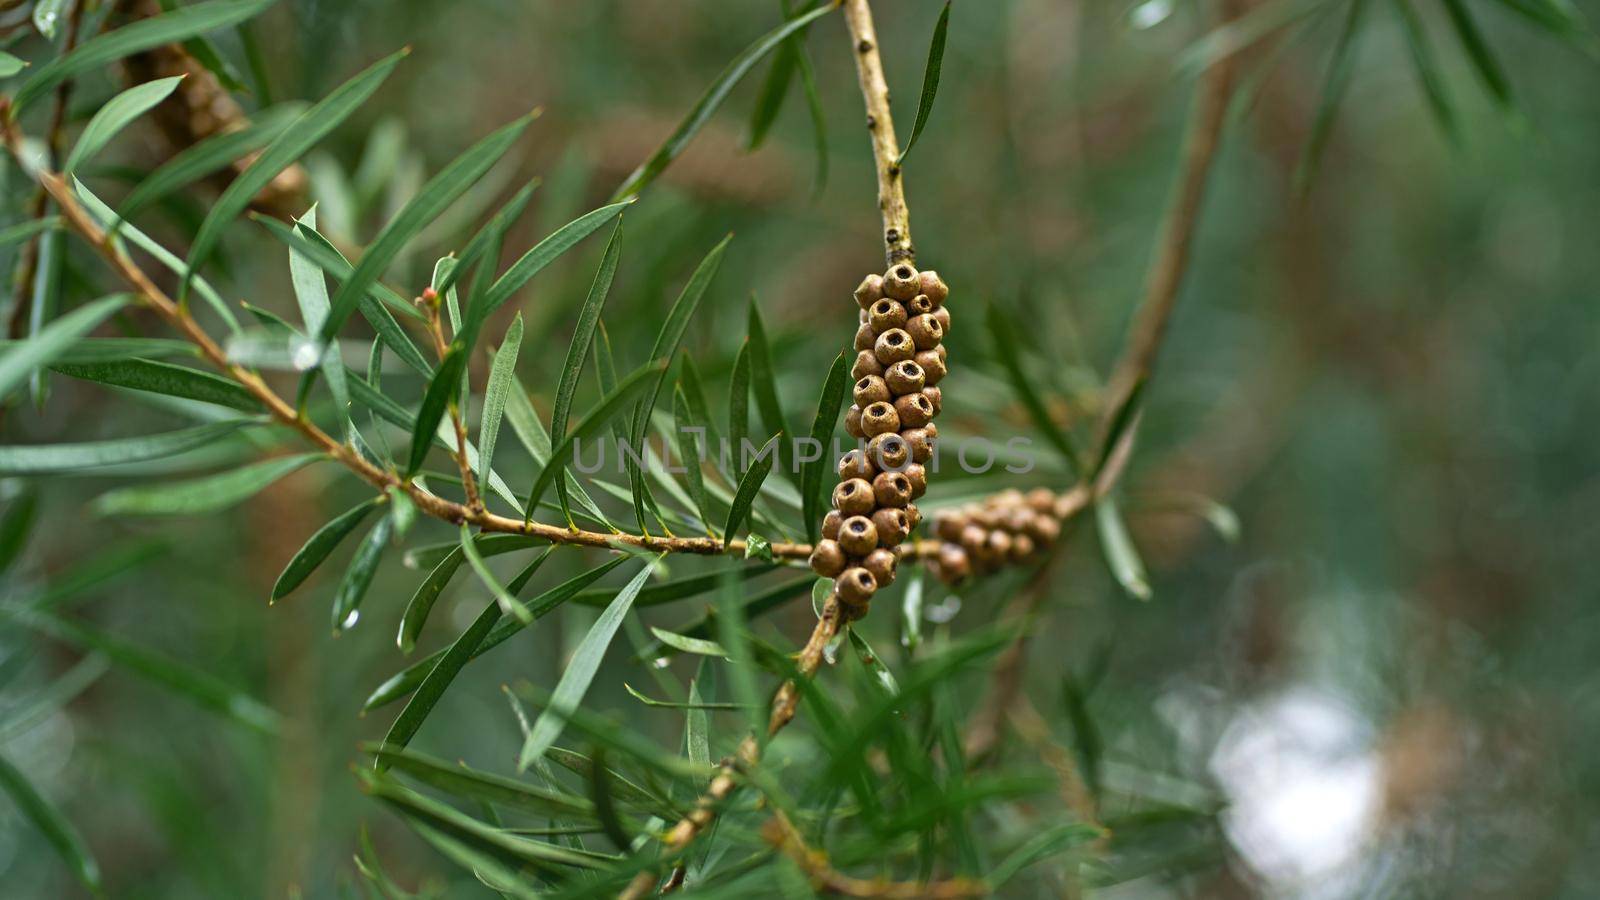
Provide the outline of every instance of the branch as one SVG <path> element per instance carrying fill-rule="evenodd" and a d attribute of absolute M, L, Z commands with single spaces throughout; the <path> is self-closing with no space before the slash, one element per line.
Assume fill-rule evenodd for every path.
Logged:
<path fill-rule="evenodd" d="M 776 811 L 763 829 L 764 837 L 793 860 L 809 878 L 815 888 L 827 893 L 869 900 L 959 900 L 965 898 L 990 896 L 991 890 L 983 882 L 961 878 L 925 883 L 859 879 L 841 873 L 831 866 L 825 853 L 808 847 L 803 836 L 784 813 Z"/>
<path fill-rule="evenodd" d="M 878 202 L 883 222 L 887 265 L 915 260 L 915 251 L 911 240 L 902 174 L 898 161 L 899 149 L 890 106 L 890 97 L 868 0 L 843 0 L 843 14 L 854 48 L 859 85 L 865 103 L 878 187 Z"/>

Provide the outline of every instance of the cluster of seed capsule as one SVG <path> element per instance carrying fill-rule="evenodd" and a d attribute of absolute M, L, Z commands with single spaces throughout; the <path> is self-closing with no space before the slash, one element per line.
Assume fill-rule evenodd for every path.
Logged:
<path fill-rule="evenodd" d="M 1061 530 L 1061 498 L 1047 489 L 1036 489 L 1025 494 L 1016 490 L 1005 490 L 974 504 L 937 513 L 933 520 L 933 531 L 939 542 L 937 554 L 929 566 L 946 583 L 955 583 L 971 575 L 991 572 L 1004 565 L 1028 561 L 1057 538 Z"/>
<path fill-rule="evenodd" d="M 845 416 L 846 432 L 865 445 L 844 455 L 838 466 L 839 481 L 810 562 L 816 574 L 835 579 L 835 595 L 852 617 L 862 614 L 877 589 L 891 585 L 910 534 L 921 518 L 914 501 L 923 494 L 938 432 L 933 420 L 943 406 L 939 383 L 947 372 L 943 335 L 949 329 L 948 288 L 934 271 L 919 272 L 907 263 L 897 263 L 882 275 L 869 275 L 854 292 L 862 313 L 854 344 L 857 355 L 852 371 L 854 402 Z"/>

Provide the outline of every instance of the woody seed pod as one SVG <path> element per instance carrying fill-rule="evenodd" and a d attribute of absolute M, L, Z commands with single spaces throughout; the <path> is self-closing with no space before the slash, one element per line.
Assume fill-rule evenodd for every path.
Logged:
<path fill-rule="evenodd" d="M 870 308 L 868 322 L 873 330 L 879 333 L 904 326 L 908 320 L 909 315 L 905 307 L 893 300 L 885 299 L 877 302 Z"/>
<path fill-rule="evenodd" d="M 934 387 L 925 387 L 920 391 L 929 401 L 934 414 L 937 415 L 942 411 L 942 392 L 940 388 Z"/>
<path fill-rule="evenodd" d="M 895 407 L 885 402 L 879 402 L 871 405 L 862 410 L 860 416 L 860 427 L 870 438 L 881 434 L 898 431 L 901 423 L 897 414 Z"/>
<path fill-rule="evenodd" d="M 887 433 L 871 438 L 866 447 L 866 452 L 869 459 L 879 470 L 900 470 L 910 461 L 911 449 L 906 440 L 899 434 Z"/>
<path fill-rule="evenodd" d="M 896 573 L 898 558 L 896 554 L 889 550 L 880 548 L 869 553 L 862 562 L 862 567 L 872 574 L 880 587 L 887 587 L 893 584 Z"/>
<path fill-rule="evenodd" d="M 878 546 L 880 538 L 873 520 L 863 516 L 857 515 L 846 519 L 842 525 L 838 542 L 845 553 L 853 557 L 862 557 Z"/>
<path fill-rule="evenodd" d="M 837 510 L 830 510 L 824 517 L 821 529 L 822 538 L 832 540 L 837 539 L 844 517 L 842 513 Z"/>
<path fill-rule="evenodd" d="M 903 509 L 888 508 L 876 511 L 871 517 L 877 533 L 877 541 L 882 546 L 891 548 L 900 544 L 910 533 L 912 526 L 907 511 Z"/>
<path fill-rule="evenodd" d="M 854 291 L 854 296 L 859 306 L 865 311 L 884 296 L 884 278 L 877 274 L 868 274 Z"/>
<path fill-rule="evenodd" d="M 944 541 L 951 542 L 959 541 L 968 522 L 964 516 L 952 511 L 944 511 L 936 515 L 933 526 L 935 535 Z"/>
<path fill-rule="evenodd" d="M 854 449 L 845 454 L 839 461 L 838 474 L 841 480 L 860 479 L 870 480 L 875 475 L 875 468 L 864 451 L 860 449 Z"/>
<path fill-rule="evenodd" d="M 847 516 L 859 516 L 871 513 L 876 506 L 870 483 L 863 479 L 855 478 L 838 483 L 831 495 L 834 507 Z"/>
<path fill-rule="evenodd" d="M 932 314 L 923 314 L 912 319 L 906 324 L 906 329 L 918 350 L 930 350 L 940 345 L 943 337 L 943 329 Z"/>
<path fill-rule="evenodd" d="M 869 323 L 861 323 L 854 337 L 853 348 L 857 351 L 865 351 L 872 350 L 876 340 L 876 331 Z"/>
<path fill-rule="evenodd" d="M 893 396 L 887 383 L 882 376 L 867 376 L 858 380 L 853 387 L 853 400 L 859 406 L 864 407 L 873 403 L 891 400 Z"/>
<path fill-rule="evenodd" d="M 902 472 L 883 472 L 875 477 L 872 484 L 877 505 L 881 508 L 902 508 L 907 506 L 912 498 L 912 489 L 910 481 Z"/>
<path fill-rule="evenodd" d="M 921 315 L 934 313 L 934 304 L 924 295 L 919 295 L 906 303 L 906 307 L 911 318 Z"/>
<path fill-rule="evenodd" d="M 840 602 L 847 606 L 859 608 L 869 603 L 878 586 L 875 577 L 863 567 L 853 567 L 842 573 L 835 581 L 835 592 Z"/>
<path fill-rule="evenodd" d="M 903 302 L 911 299 L 921 292 L 918 272 L 908 264 L 902 263 L 890 269 L 882 278 L 882 283 L 884 295 Z"/>
<path fill-rule="evenodd" d="M 925 270 L 918 273 L 918 284 L 920 292 L 928 296 L 936 307 L 941 306 L 948 297 L 949 291 L 948 287 L 934 270 Z"/>
<path fill-rule="evenodd" d="M 939 547 L 938 564 L 941 576 L 946 582 L 951 583 L 957 582 L 967 577 L 971 570 L 967 552 L 959 545 L 947 543 Z"/>
<path fill-rule="evenodd" d="M 931 423 L 923 427 L 908 429 L 900 434 L 909 447 L 912 460 L 918 463 L 926 463 L 932 459 L 937 435 L 936 426 Z"/>
<path fill-rule="evenodd" d="M 878 361 L 886 367 L 900 361 L 912 359 L 916 352 L 914 344 L 909 334 L 904 329 L 894 328 L 879 334 L 874 346 L 873 352 Z"/>
<path fill-rule="evenodd" d="M 951 317 L 948 307 L 940 306 L 933 310 L 932 314 L 935 320 L 938 321 L 945 333 L 949 333 Z"/>
<path fill-rule="evenodd" d="M 922 393 L 918 392 L 902 396 L 895 401 L 894 408 L 901 426 L 914 428 L 928 424 L 934 415 L 934 411 L 930 402 Z"/>
<path fill-rule="evenodd" d="M 903 473 L 910 484 L 912 499 L 920 498 L 925 492 L 927 485 L 927 475 L 924 466 L 917 464 L 911 464 L 905 468 Z"/>
<path fill-rule="evenodd" d="M 873 351 L 860 351 L 852 367 L 851 373 L 853 378 L 859 379 L 869 376 L 883 376 L 885 367 L 879 363 Z"/>
<path fill-rule="evenodd" d="M 941 348 L 922 351 L 915 354 L 915 361 L 923 370 L 925 374 L 925 386 L 935 386 L 949 372 L 944 359 L 938 352 Z"/>
<path fill-rule="evenodd" d="M 905 511 L 907 516 L 909 529 L 914 530 L 920 523 L 922 519 L 922 515 L 919 508 L 914 502 L 905 506 Z"/>
<path fill-rule="evenodd" d="M 861 407 L 853 405 L 846 412 L 844 422 L 845 428 L 848 434 L 857 439 L 865 439 L 866 435 L 864 431 L 862 422 L 863 412 Z"/>
<path fill-rule="evenodd" d="M 809 560 L 810 566 L 817 575 L 824 577 L 836 577 L 846 568 L 847 560 L 844 552 L 839 543 L 833 540 L 820 540 L 814 548 Z"/>
<path fill-rule="evenodd" d="M 897 396 L 913 393 L 923 389 L 926 379 L 925 371 L 916 361 L 906 360 L 894 364 L 886 370 L 884 377 L 887 386 L 891 392 Z"/>

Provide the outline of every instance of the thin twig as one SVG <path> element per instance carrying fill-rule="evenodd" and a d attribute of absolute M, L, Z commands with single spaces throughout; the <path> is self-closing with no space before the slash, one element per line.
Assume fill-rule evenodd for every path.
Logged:
<path fill-rule="evenodd" d="M 878 189 L 878 202 L 883 222 L 886 259 L 890 266 L 901 261 L 915 262 L 915 250 L 911 239 L 902 173 L 898 161 L 899 149 L 891 112 L 889 89 L 885 78 L 878 41 L 868 0 L 844 0 L 842 6 L 844 18 L 852 41 L 859 84 L 866 108 L 866 122 L 871 138 Z"/>
<path fill-rule="evenodd" d="M 830 894 L 868 900 L 961 900 L 965 898 L 988 896 L 992 891 L 982 881 L 961 878 L 932 882 L 898 882 L 876 879 L 859 879 L 844 874 L 833 868 L 824 852 L 808 847 L 803 836 L 783 812 L 777 810 L 762 831 L 765 838 L 797 864 L 811 881 L 814 888 Z"/>
<path fill-rule="evenodd" d="M 452 423 L 457 445 L 453 454 L 460 474 L 468 509 L 482 510 L 484 506 L 469 460 L 467 449 L 469 440 L 463 411 L 452 396 L 448 406 L 448 413 Z M 436 355 L 442 364 L 448 352 L 448 342 L 445 337 L 440 310 L 441 305 L 437 295 L 431 288 L 423 293 L 421 302 L 425 307 L 428 329 L 433 342 Z"/>

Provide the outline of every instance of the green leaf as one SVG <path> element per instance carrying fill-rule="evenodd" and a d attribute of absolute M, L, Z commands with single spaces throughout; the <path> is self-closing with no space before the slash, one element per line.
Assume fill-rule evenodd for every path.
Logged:
<path fill-rule="evenodd" d="M 873 683 L 887 696 L 893 697 L 899 694 L 899 686 L 894 676 L 882 659 L 855 627 L 849 627 L 847 630 L 850 643 L 863 666 L 871 676 Z"/>
<path fill-rule="evenodd" d="M 98 864 L 71 823 L 53 806 L 38 793 L 26 776 L 4 757 L 0 757 L 0 786 L 11 799 L 23 817 L 39 830 L 78 879 L 92 892 L 99 896 L 102 890 Z"/>
<path fill-rule="evenodd" d="M 0 515 L 0 575 L 4 574 L 24 548 L 35 519 L 37 508 L 37 494 L 30 488 L 25 488 L 9 501 L 5 510 Z"/>
<path fill-rule="evenodd" d="M 1010 854 L 991 871 L 984 882 L 992 890 L 997 890 L 1017 874 L 1028 867 L 1077 846 L 1089 843 L 1106 835 L 1105 830 L 1083 822 L 1071 822 L 1056 825 L 1036 833 Z"/>
<path fill-rule="evenodd" d="M 492 246 L 500 246 L 506 232 L 520 217 L 535 190 L 539 187 L 540 181 L 535 178 L 518 191 L 473 237 L 456 258 L 456 263 L 433 285 L 439 295 L 446 295 L 466 271 Z"/>
<path fill-rule="evenodd" d="M 636 196 L 681 154 L 734 88 L 759 61 L 791 35 L 798 32 L 836 7 L 837 3 L 830 3 L 788 21 L 760 38 L 736 56 L 711 84 L 676 129 L 656 151 L 628 177 L 613 196 L 613 200 Z"/>
<path fill-rule="evenodd" d="M 105 103 L 88 122 L 68 156 L 62 170 L 70 175 L 84 162 L 93 158 L 130 123 L 167 98 L 176 88 L 185 76 L 173 76 L 138 85 L 121 92 Z"/>
<path fill-rule="evenodd" d="M 706 673 L 716 671 L 707 661 L 702 660 L 695 677 L 690 682 L 688 698 L 689 709 L 686 713 L 685 734 L 686 754 L 692 764 L 709 768 L 712 764 L 710 745 L 710 718 L 706 710 L 707 705 L 703 702 L 700 686 Z"/>
<path fill-rule="evenodd" d="M 349 278 L 354 268 L 337 248 L 311 225 L 308 217 L 303 217 L 292 227 L 274 218 L 252 213 L 251 218 L 289 248 L 312 262 L 328 274 L 340 280 Z M 374 302 L 360 306 L 363 314 L 395 352 L 418 371 L 426 374 L 433 370 L 407 338 L 402 342 L 391 344 L 381 318 L 374 320 L 374 310 L 393 321 L 388 311 L 392 309 L 421 322 L 426 316 L 393 290 L 380 282 L 375 282 L 368 286 L 367 299 Z"/>
<path fill-rule="evenodd" d="M 14 76 L 27 66 L 27 63 L 11 54 L 0 50 L 0 78 L 8 78 Z"/>
<path fill-rule="evenodd" d="M 763 712 L 757 687 L 755 666 L 746 634 L 746 627 L 752 604 L 742 606 L 738 582 L 726 577 L 717 593 L 715 605 L 715 629 L 730 664 L 730 680 L 734 700 L 746 710 L 746 721 L 751 731 L 757 734 L 764 734 Z"/>
<path fill-rule="evenodd" d="M 668 364 L 676 354 L 690 320 L 719 268 L 725 251 L 732 238 L 731 233 L 709 251 L 699 264 L 670 309 L 652 347 L 649 359 Z M 649 420 L 667 377 L 667 368 L 663 364 L 651 389 L 635 409 L 629 435 L 629 444 L 636 448 L 643 448 Z M 628 466 L 633 489 L 635 513 L 642 524 L 645 520 L 644 481 L 631 460 Z"/>
<path fill-rule="evenodd" d="M 58 228 L 63 224 L 59 216 L 52 215 L 33 219 L 0 229 L 0 247 L 4 247 L 27 240 L 43 232 Z"/>
<path fill-rule="evenodd" d="M 218 133 L 188 146 L 143 178 L 123 200 L 119 214 L 122 219 L 129 219 L 156 201 L 207 176 L 224 169 L 238 160 L 266 146 L 306 110 L 305 104 L 294 102 L 280 105 L 254 113 L 249 124 L 245 128 Z"/>
<path fill-rule="evenodd" d="M 584 238 L 621 213 L 631 201 L 608 205 L 592 211 L 562 227 L 529 250 L 515 262 L 490 286 L 481 303 L 475 304 L 467 310 L 463 332 L 473 335 L 486 319 L 536 274 Z"/>
<path fill-rule="evenodd" d="M 742 458 L 743 447 L 748 438 L 749 388 L 749 344 L 747 340 L 740 348 L 735 360 L 730 378 L 728 405 L 728 416 L 729 438 L 735 471 L 739 465 Z"/>
<path fill-rule="evenodd" d="M 591 799 L 602 831 L 617 849 L 625 853 L 631 851 L 633 839 L 622 823 L 617 813 L 609 776 L 611 770 L 606 765 L 606 748 L 602 745 L 593 751 L 594 764 L 588 784 Z"/>
<path fill-rule="evenodd" d="M 569 661 L 545 709 L 536 721 L 522 748 L 518 764 L 519 770 L 525 770 L 547 750 L 559 736 L 571 711 L 579 707 L 616 632 L 651 572 L 651 566 L 647 564 L 627 584 L 588 631 Z"/>
<path fill-rule="evenodd" d="M 1077 475 L 1081 465 L 1078 450 L 1069 436 L 1054 420 L 1034 388 L 1033 381 L 1024 371 L 1021 364 L 1022 354 L 1011 323 L 999 307 L 991 303 L 988 308 L 988 325 L 995 347 L 995 356 L 1005 370 L 1014 391 L 1028 412 L 1034 423 L 1063 458 L 1072 474 Z"/>
<path fill-rule="evenodd" d="M 433 442 L 435 434 L 448 408 L 455 405 L 469 352 L 458 345 L 443 360 L 429 383 L 413 427 L 411 448 L 404 477 L 410 480 L 421 467 Z"/>
<path fill-rule="evenodd" d="M 948 31 L 951 3 L 947 0 L 942 9 L 934 31 L 928 55 L 917 112 L 908 142 L 896 161 L 897 167 L 902 165 L 922 133 L 931 113 L 939 85 Z"/>
<path fill-rule="evenodd" d="M 902 601 L 902 644 L 906 649 L 908 656 L 914 654 L 922 640 L 922 621 L 924 613 L 924 568 L 918 567 L 909 577 Z"/>
<path fill-rule="evenodd" d="M 303 582 L 360 523 L 378 505 L 378 499 L 374 497 L 362 502 L 331 520 L 314 533 L 287 564 L 274 585 L 270 600 L 275 601 L 286 596 Z"/>
<path fill-rule="evenodd" d="M 705 433 L 705 425 L 695 420 L 680 384 L 674 391 L 674 419 L 678 451 L 684 470 L 688 491 L 707 534 L 714 537 L 711 521 L 709 497 L 706 490 L 702 468 L 705 455 L 696 437 L 695 432 Z"/>
<path fill-rule="evenodd" d="M 1129 535 L 1117 502 L 1110 496 L 1104 496 L 1095 502 L 1096 523 L 1105 560 L 1114 577 L 1128 594 L 1140 600 L 1150 600 L 1152 593 L 1144 565 Z"/>
<path fill-rule="evenodd" d="M 581 798 L 535 787 L 516 780 L 479 771 L 396 746 L 386 741 L 382 744 L 369 742 L 361 744 L 360 751 L 373 755 L 378 769 L 402 772 L 430 786 L 455 797 L 470 798 L 538 815 L 566 821 L 574 820 L 591 821 L 595 818 L 594 806 Z"/>
<path fill-rule="evenodd" d="M 327 458 L 320 452 L 270 459 L 216 475 L 190 481 L 128 487 L 103 494 L 93 504 L 96 514 L 103 516 L 145 515 L 205 515 L 220 512 L 248 499 L 278 480 L 310 464 Z"/>
<path fill-rule="evenodd" d="M 775 435 L 767 441 L 740 480 L 724 527 L 723 546 L 727 547 L 747 516 L 762 485 L 771 471 L 776 455 L 776 445 L 782 435 Z"/>
<path fill-rule="evenodd" d="M 783 412 L 776 388 L 775 368 L 771 348 L 757 304 L 752 296 L 748 310 L 748 337 L 750 376 L 757 408 L 760 413 L 767 433 L 788 435 L 794 433 L 789 427 Z"/>
<path fill-rule="evenodd" d="M 574 333 L 568 346 L 558 383 L 552 412 L 550 433 L 557 438 L 565 437 L 572 402 L 594 335 L 601 311 L 613 282 L 619 259 L 622 221 L 619 217 L 606 246 L 600 265 L 583 304 L 580 308 Z M 571 518 L 564 481 L 558 481 L 556 485 L 564 516 L 570 524 Z"/>
<path fill-rule="evenodd" d="M 383 553 L 389 542 L 394 527 L 392 517 L 382 516 L 376 523 L 356 552 L 335 594 L 332 610 L 332 625 L 335 635 L 353 626 L 358 619 L 358 608 L 370 585 Z"/>
<path fill-rule="evenodd" d="M 1452 144 L 1459 144 L 1460 138 L 1454 106 L 1432 50 L 1432 45 L 1410 0 L 1395 0 L 1394 7 L 1400 19 L 1410 58 L 1436 123 Z"/>
<path fill-rule="evenodd" d="M 831 458 L 830 445 L 845 397 L 850 385 L 850 362 L 842 352 L 834 362 L 826 378 L 810 434 L 811 439 L 819 445 L 819 458 L 803 462 L 800 474 L 800 491 L 802 503 L 802 513 L 811 541 L 817 541 L 822 510 L 826 504 L 826 475 Z"/>
<path fill-rule="evenodd" d="M 1368 0 L 1352 0 L 1345 21 L 1330 58 L 1316 114 L 1308 141 L 1295 175 L 1298 190 L 1305 192 L 1313 180 L 1318 169 L 1340 105 L 1355 67 L 1355 49 L 1358 44 L 1357 36 L 1364 22 Z"/>
<path fill-rule="evenodd" d="M 348 81 L 302 114 L 272 141 L 241 174 L 232 181 L 213 205 L 198 230 L 188 257 L 190 275 L 186 275 L 179 297 L 185 293 L 192 273 L 208 260 L 223 231 L 248 205 L 255 196 L 282 171 L 301 157 L 366 101 L 408 52 L 404 50 L 384 58 Z"/>
<path fill-rule="evenodd" d="M 401 652 L 410 653 L 437 599 L 466 558 L 460 540 L 448 544 L 449 550 L 434 566 L 418 587 L 403 613 L 397 640 Z M 519 535 L 500 535 L 480 534 L 475 539 L 475 551 L 483 558 L 528 548 L 542 543 L 542 539 Z M 407 565 L 414 564 L 408 554 Z"/>
<path fill-rule="evenodd" d="M 495 355 L 486 389 L 480 426 L 479 455 L 479 479 L 488 481 L 500 426 L 509 394 L 521 390 L 515 379 L 515 368 L 524 330 L 522 317 L 518 311 Z"/>
<path fill-rule="evenodd" d="M 331 311 L 317 337 L 324 344 L 331 341 L 355 309 L 358 301 L 412 238 L 435 219 L 469 187 L 481 177 L 506 153 L 532 120 L 533 114 L 522 117 L 485 137 L 455 159 L 423 186 L 418 192 L 383 229 L 362 256 L 354 271 L 333 297 Z M 457 341 L 470 351 L 476 334 L 475 330 L 457 336 Z"/>
<path fill-rule="evenodd" d="M 795 49 L 792 40 L 779 47 L 763 81 L 751 114 L 745 148 L 748 153 L 758 149 L 765 139 L 776 120 L 785 100 L 796 69 Z"/>
<path fill-rule="evenodd" d="M 118 294 L 94 301 L 55 319 L 27 340 L 7 347 L 6 352 L 0 358 L 0 397 L 4 397 L 36 371 L 64 354 L 81 338 L 131 301 L 131 296 Z"/>
<path fill-rule="evenodd" d="M 652 626 L 648 629 L 662 644 L 681 652 L 704 656 L 727 658 L 729 654 L 723 646 L 713 641 L 687 636 Z"/>
<path fill-rule="evenodd" d="M 652 698 L 624 682 L 623 687 L 628 694 L 646 706 L 657 708 L 689 710 L 691 715 L 711 710 L 736 710 L 741 708 L 736 704 L 725 702 L 705 702 L 700 699 L 695 682 L 691 681 L 689 700 L 685 702 L 669 701 Z M 709 755 L 703 761 L 695 755 L 693 745 L 691 745 L 690 761 L 698 765 L 710 765 Z"/>
<path fill-rule="evenodd" d="M 62 81 L 82 73 L 100 69 L 124 57 L 152 48 L 185 40 L 196 35 L 238 24 L 254 16 L 272 4 L 273 0 L 214 0 L 188 6 L 180 10 L 139 20 L 120 28 L 100 34 L 40 67 L 21 87 L 13 99 L 10 115 L 14 122 L 25 107 L 47 93 Z"/>
<path fill-rule="evenodd" d="M 67 672 L 31 694 L 26 701 L 8 709 L 0 723 L 0 746 L 24 734 L 56 714 L 100 679 L 110 668 L 108 660 L 103 654 L 94 653 L 84 657 Z"/>
<path fill-rule="evenodd" d="M 460 527 L 460 541 L 464 558 L 482 583 L 496 600 L 504 614 L 509 615 L 526 625 L 533 621 L 532 614 L 513 595 L 507 588 L 501 586 L 477 550 L 471 526 L 463 521 Z"/>
<path fill-rule="evenodd" d="M 1107 465 L 1119 451 L 1119 446 L 1125 434 L 1131 439 L 1140 419 L 1144 392 L 1148 382 L 1148 376 L 1142 376 L 1135 383 L 1123 401 L 1113 412 L 1109 421 L 1098 458 L 1087 481 L 1092 484 L 1096 483 Z"/>
<path fill-rule="evenodd" d="M 1515 112 L 1515 105 L 1509 81 L 1493 51 L 1489 46 L 1467 8 L 1463 0 L 1443 0 L 1450 22 L 1468 56 L 1495 102 L 1506 113 Z"/>
<path fill-rule="evenodd" d="M 156 459 L 174 455 L 206 445 L 248 425 L 258 423 L 253 418 L 209 423 L 183 430 L 154 435 L 80 443 L 26 446 L 0 446 L 0 474 L 26 474 L 70 472 Z"/>
<path fill-rule="evenodd" d="M 76 340 L 57 356 L 54 364 L 79 364 L 126 360 L 136 358 L 150 359 L 177 356 L 193 357 L 199 355 L 195 345 L 185 340 L 154 338 L 89 337 Z M 0 358 L 29 342 L 25 340 L 0 340 Z"/>
<path fill-rule="evenodd" d="M 32 11 L 31 16 L 34 25 L 43 37 L 53 42 L 57 36 L 59 27 L 64 15 L 69 8 L 70 0 L 35 0 Z"/>
<path fill-rule="evenodd" d="M 214 404 L 245 412 L 261 412 L 261 403 L 239 383 L 201 370 L 169 363 L 134 358 L 120 360 L 78 363 L 57 363 L 51 366 L 52 370 L 68 376 L 102 384 Z"/>
<path fill-rule="evenodd" d="M 573 428 L 553 449 L 549 460 L 541 470 L 529 494 L 529 500 L 525 506 L 530 516 L 554 478 L 564 471 L 576 441 L 594 438 L 644 387 L 666 370 L 665 363 L 658 362 L 643 366 L 629 375 Z"/>

